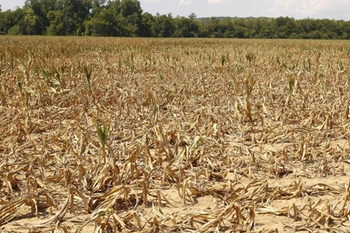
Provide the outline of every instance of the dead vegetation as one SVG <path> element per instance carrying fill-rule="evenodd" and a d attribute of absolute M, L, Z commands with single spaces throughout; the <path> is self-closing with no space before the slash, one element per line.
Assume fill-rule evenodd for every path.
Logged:
<path fill-rule="evenodd" d="M 349 84 L 350 46 L 348 42 L 310 41 L 175 39 L 56 38 L 34 37 L 0 37 L 0 44 L 0 136 L 0 232 L 189 232 L 284 232 L 305 231 L 346 232 L 350 224 L 350 180 L 347 176 L 350 171 L 349 110 Z"/>

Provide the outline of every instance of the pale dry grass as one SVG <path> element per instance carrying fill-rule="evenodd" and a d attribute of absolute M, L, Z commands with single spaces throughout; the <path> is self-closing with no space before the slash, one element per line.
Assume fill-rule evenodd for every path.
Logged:
<path fill-rule="evenodd" d="M 176 232 L 272 232 L 315 231 L 346 232 L 349 225 L 350 208 L 349 151 L 349 90 L 350 44 L 346 41 L 314 41 L 175 39 L 57 38 L 33 37 L 0 37 L 0 125 L 0 232 L 46 232 L 56 230 L 60 232 Z"/>

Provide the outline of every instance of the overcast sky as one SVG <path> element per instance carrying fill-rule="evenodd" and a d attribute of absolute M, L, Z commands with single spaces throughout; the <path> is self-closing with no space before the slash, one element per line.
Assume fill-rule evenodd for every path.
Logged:
<path fill-rule="evenodd" d="M 174 17 L 179 16 L 188 16 L 192 13 L 195 13 L 199 17 L 221 16 L 242 17 L 257 17 L 261 16 L 272 17 L 287 16 L 297 18 L 318 18 L 341 19 L 350 21 L 350 0 L 242 0 L 160 0 L 141 0 L 141 6 L 144 12 L 148 12 L 154 15 L 157 13 L 164 14 L 171 13 Z M 23 7 L 25 0 L 0 0 L 0 5 L 2 6 L 2 10 L 13 9 L 17 6 Z"/>

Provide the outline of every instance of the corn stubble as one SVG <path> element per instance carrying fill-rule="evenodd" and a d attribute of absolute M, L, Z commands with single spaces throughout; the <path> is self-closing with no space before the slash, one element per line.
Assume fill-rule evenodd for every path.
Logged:
<path fill-rule="evenodd" d="M 53 38 L 36 37 L 0 37 L 0 44 L 0 131 L 0 232 L 10 232 L 14 229 L 21 232 L 163 232 L 278 232 L 277 228 L 262 223 L 261 219 L 270 216 L 282 219 L 280 231 L 310 231 L 345 232 L 350 223 L 350 182 L 346 175 L 350 172 L 349 109 L 349 84 L 350 46 L 348 42 L 295 41 L 180 39 Z"/>

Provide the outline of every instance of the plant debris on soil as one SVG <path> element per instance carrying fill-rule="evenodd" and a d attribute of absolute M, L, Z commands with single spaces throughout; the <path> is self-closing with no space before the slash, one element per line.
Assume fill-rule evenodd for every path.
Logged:
<path fill-rule="evenodd" d="M 4 233 L 15 232 L 245 232 L 347 232 L 350 226 L 350 87 L 350 45 L 348 41 L 204 39 L 90 38 L 64 37 L 12 37 L 2 36 L 0 42 L 0 231 Z"/>

